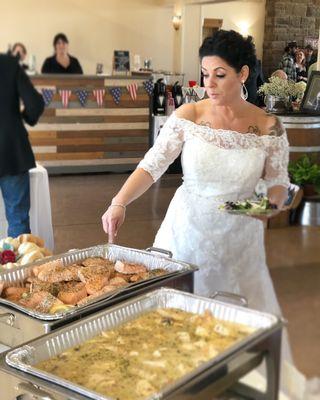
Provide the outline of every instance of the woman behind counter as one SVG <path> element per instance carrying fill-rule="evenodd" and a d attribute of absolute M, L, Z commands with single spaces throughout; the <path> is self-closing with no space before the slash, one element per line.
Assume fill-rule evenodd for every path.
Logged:
<path fill-rule="evenodd" d="M 82 68 L 77 58 L 73 57 L 68 54 L 68 44 L 69 42 L 66 35 L 63 33 L 59 33 L 54 37 L 53 44 L 55 53 L 52 57 L 48 57 L 44 62 L 41 71 L 42 73 L 63 74 L 83 74 Z"/>

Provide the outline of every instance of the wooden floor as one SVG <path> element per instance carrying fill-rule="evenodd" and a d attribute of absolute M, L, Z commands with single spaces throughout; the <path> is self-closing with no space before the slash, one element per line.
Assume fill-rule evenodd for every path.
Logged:
<path fill-rule="evenodd" d="M 266 240 L 267 260 L 284 315 L 289 322 L 288 326 L 291 342 L 296 363 L 300 370 L 310 377 L 320 374 L 320 228 L 292 226 L 284 229 L 274 229 L 266 231 Z M 100 223 L 101 216 L 110 202 L 112 197 L 127 178 L 127 174 L 98 174 L 94 175 L 60 176 L 50 177 L 50 184 L 55 241 L 55 253 L 63 252 L 71 248 L 82 248 L 108 241 Z M 156 184 L 144 195 L 128 208 L 126 221 L 118 236 L 118 244 L 139 248 L 145 248 L 151 245 L 175 190 L 180 183 L 180 177 L 173 175 L 166 175 L 160 182 Z"/>

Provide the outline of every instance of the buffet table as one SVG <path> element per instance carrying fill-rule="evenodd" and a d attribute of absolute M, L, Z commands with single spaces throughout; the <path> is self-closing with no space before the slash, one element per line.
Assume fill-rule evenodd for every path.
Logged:
<path fill-rule="evenodd" d="M 47 170 L 40 165 L 37 165 L 37 167 L 29 171 L 30 179 L 30 199 L 31 203 L 30 214 L 30 225 L 32 233 L 43 238 L 46 246 L 53 251 L 54 245 L 53 230 L 52 225 L 50 196 Z M 0 238 L 5 238 L 7 235 L 7 221 L 6 221 L 4 205 L 2 196 L 0 194 Z"/>
<path fill-rule="evenodd" d="M 133 170 L 148 149 L 149 141 L 149 109 L 150 97 L 143 84 L 148 78 L 144 77 L 67 75 L 51 75 L 38 75 L 31 77 L 33 84 L 43 94 L 46 101 L 46 108 L 37 125 L 33 127 L 27 127 L 31 143 L 37 160 L 51 172 L 61 173 L 68 172 L 122 171 Z M 131 84 L 137 84 L 136 99 L 132 98 L 127 86 Z"/>

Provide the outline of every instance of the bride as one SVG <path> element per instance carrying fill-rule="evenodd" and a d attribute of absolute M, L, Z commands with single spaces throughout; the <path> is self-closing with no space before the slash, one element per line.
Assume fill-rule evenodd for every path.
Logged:
<path fill-rule="evenodd" d="M 245 101 L 246 88 L 244 84 L 256 62 L 255 48 L 251 37 L 245 38 L 234 31 L 220 30 L 204 41 L 199 51 L 207 99 L 195 103 L 183 105 L 168 119 L 155 143 L 115 197 L 102 218 L 104 230 L 109 236 L 109 242 L 113 242 L 120 227 L 124 222 L 126 206 L 144 193 L 166 170 L 182 151 L 183 183 L 177 190 L 171 202 L 164 220 L 155 238 L 154 245 L 171 251 L 176 259 L 199 265 L 200 270 L 195 274 L 195 293 L 206 297 L 218 290 L 242 294 L 247 298 L 251 308 L 280 315 L 280 310 L 265 259 L 263 222 L 255 218 L 231 215 L 219 210 L 219 206 L 226 201 L 236 201 L 252 197 L 258 181 L 262 177 L 267 184 L 269 201 L 281 210 L 287 197 L 289 181 L 287 172 L 288 156 L 288 143 L 286 133 L 278 118 Z M 285 344 L 284 357 L 290 362 L 289 346 Z"/>

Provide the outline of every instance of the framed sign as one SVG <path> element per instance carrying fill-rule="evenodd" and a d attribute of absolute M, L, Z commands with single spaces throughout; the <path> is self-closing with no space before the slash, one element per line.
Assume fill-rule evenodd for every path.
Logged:
<path fill-rule="evenodd" d="M 113 70 L 116 72 L 129 72 L 130 70 L 130 56 L 129 51 L 120 50 L 116 50 L 114 51 Z"/>
<path fill-rule="evenodd" d="M 315 114 L 320 115 L 320 71 L 312 71 L 310 78 L 309 77 L 308 82 L 301 105 L 300 110 L 307 113 Z"/>

